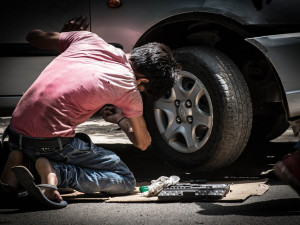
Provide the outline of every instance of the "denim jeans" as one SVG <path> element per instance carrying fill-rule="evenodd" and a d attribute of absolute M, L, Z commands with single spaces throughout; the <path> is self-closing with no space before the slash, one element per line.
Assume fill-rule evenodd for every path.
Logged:
<path fill-rule="evenodd" d="M 134 190 L 136 183 L 136 181 L 133 174 L 120 158 L 114 153 L 112 151 L 106 150 L 93 144 L 88 135 L 81 133 L 77 133 L 72 142 L 63 146 L 64 149 L 46 152 L 41 151 L 29 146 L 23 146 L 22 151 L 30 158 L 35 161 L 38 157 L 45 157 L 49 160 L 56 172 L 58 183 L 58 187 L 64 188 L 68 187 L 84 193 L 89 193 L 100 192 L 110 194 L 122 194 Z M 13 143 L 9 143 L 11 149 L 19 149 L 19 147 Z"/>

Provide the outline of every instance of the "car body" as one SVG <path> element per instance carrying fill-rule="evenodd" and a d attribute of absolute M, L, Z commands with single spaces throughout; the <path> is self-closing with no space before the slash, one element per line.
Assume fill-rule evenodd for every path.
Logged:
<path fill-rule="evenodd" d="M 0 37 L 1 58 L 0 63 L 1 84 L 0 91 L 0 108 L 14 107 L 22 95 L 43 69 L 58 53 L 39 50 L 30 46 L 25 40 L 26 33 L 35 28 L 50 31 L 59 31 L 66 19 L 82 15 L 88 16 L 90 21 L 90 30 L 100 36 L 109 43 L 118 43 L 126 53 L 135 47 L 153 41 L 165 43 L 174 51 L 174 55 L 182 67 L 182 72 L 171 93 L 156 102 L 145 98 L 145 118 L 153 140 L 152 147 L 169 162 L 178 167 L 200 171 L 212 170 L 229 165 L 239 157 L 249 140 L 264 141 L 279 137 L 291 124 L 296 135 L 300 131 L 300 78 L 299 74 L 300 26 L 300 2 L 295 0 L 184 0 L 159 0 L 147 1 L 127 0 L 119 1 L 93 0 L 85 1 L 81 0 L 47 1 L 6 1 L 3 6 L 5 10 L 0 16 L 1 26 L 5 34 Z M 110 7 L 110 3 L 115 7 Z"/>

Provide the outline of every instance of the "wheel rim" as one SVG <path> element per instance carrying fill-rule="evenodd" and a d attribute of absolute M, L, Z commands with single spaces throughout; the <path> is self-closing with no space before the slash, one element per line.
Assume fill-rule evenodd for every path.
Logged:
<path fill-rule="evenodd" d="M 194 75 L 186 71 L 182 71 L 177 81 L 169 94 L 155 102 L 154 107 L 154 114 L 157 127 L 164 140 L 175 150 L 182 153 L 192 153 L 201 149 L 209 139 L 213 126 L 213 109 L 211 99 L 207 90 L 202 82 Z"/>

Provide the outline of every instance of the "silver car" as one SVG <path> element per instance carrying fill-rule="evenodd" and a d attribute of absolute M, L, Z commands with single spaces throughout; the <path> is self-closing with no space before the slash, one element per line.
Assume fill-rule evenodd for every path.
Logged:
<path fill-rule="evenodd" d="M 152 139 L 152 146 L 162 157 L 175 166 L 191 170 L 204 171 L 215 169 L 229 165 L 238 158 L 249 141 L 267 141 L 278 137 L 291 125 L 296 135 L 299 133 L 300 125 L 300 9 L 300 0 L 154 0 L 150 1 L 126 0 L 63 0 L 41 1 L 28 0 L 30 1 L 5 1 L 2 5 L 2 11 L 0 15 L 1 30 L 0 43 L 1 48 L 0 71 L 1 80 L 0 87 L 0 105 L 2 109 L 15 107 L 19 99 L 44 68 L 57 54 L 56 52 L 44 51 L 31 47 L 25 40 L 26 33 L 35 28 L 47 31 L 59 31 L 65 21 L 79 15 L 89 16 L 91 30 L 108 42 L 118 44 L 127 53 L 134 47 L 153 41 L 165 43 L 172 49 L 177 60 L 183 66 L 179 79 L 170 93 L 155 103 L 144 97 L 144 113 Z"/>

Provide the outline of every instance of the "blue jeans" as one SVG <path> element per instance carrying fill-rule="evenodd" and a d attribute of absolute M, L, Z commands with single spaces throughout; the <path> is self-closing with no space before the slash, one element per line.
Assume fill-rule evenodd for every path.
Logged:
<path fill-rule="evenodd" d="M 46 152 L 38 151 L 34 147 L 26 146 L 21 150 L 30 158 L 35 161 L 38 157 L 45 157 L 49 160 L 56 172 L 58 183 L 58 187 L 64 188 L 68 187 L 84 193 L 89 193 L 100 192 L 110 194 L 122 194 L 134 190 L 136 183 L 136 181 L 133 174 L 120 158 L 114 153 L 112 151 L 106 150 L 93 144 L 89 136 L 82 133 L 77 133 L 72 142 L 63 146 L 63 149 Z M 11 149 L 19 149 L 19 147 L 13 143 L 9 143 Z"/>

